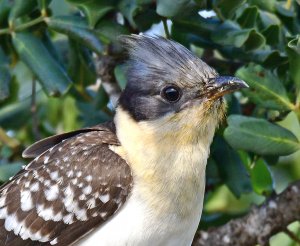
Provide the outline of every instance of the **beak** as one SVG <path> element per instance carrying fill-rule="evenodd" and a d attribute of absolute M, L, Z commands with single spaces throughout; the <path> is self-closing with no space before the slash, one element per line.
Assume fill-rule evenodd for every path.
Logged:
<path fill-rule="evenodd" d="M 217 99 L 221 97 L 226 94 L 228 94 L 243 88 L 248 88 L 249 86 L 242 80 L 235 77 L 227 76 L 220 76 L 215 78 L 210 82 L 208 83 L 207 88 L 207 98 L 213 100 Z"/>

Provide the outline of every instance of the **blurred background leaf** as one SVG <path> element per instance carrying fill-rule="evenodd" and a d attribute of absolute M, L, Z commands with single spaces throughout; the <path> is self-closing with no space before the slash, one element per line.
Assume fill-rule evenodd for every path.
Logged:
<path fill-rule="evenodd" d="M 300 16 L 300 1 L 282 0 L 157 0 L 0 0 L 0 182 L 4 182 L 21 168 L 26 162 L 20 157 L 24 148 L 39 139 L 55 134 L 101 123 L 113 118 L 115 101 L 121 91 L 126 85 L 126 65 L 124 65 L 124 53 L 118 42 L 119 34 L 142 33 L 165 36 L 169 32 L 171 38 L 183 44 L 210 65 L 214 67 L 220 74 L 235 75 L 247 82 L 250 88 L 226 97 L 228 104 L 228 119 L 219 129 L 213 142 L 207 167 L 206 178 L 207 185 L 203 215 L 200 227 L 220 226 L 230 220 L 245 214 L 253 203 L 259 204 L 276 192 L 282 191 L 290 182 L 300 179 L 300 153 L 299 149 L 300 127 Z M 270 246 L 295 245 L 293 241 L 278 233 L 271 239 Z"/>

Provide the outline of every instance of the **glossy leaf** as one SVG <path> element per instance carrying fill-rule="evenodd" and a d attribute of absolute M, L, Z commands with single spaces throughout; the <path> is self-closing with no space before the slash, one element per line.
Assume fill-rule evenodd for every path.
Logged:
<path fill-rule="evenodd" d="M 9 64 L 8 59 L 4 53 L 1 47 L 0 48 L 0 101 L 2 101 L 5 99 L 9 97 L 9 88 L 11 77 L 9 69 Z"/>
<path fill-rule="evenodd" d="M 14 103 L 12 103 L 6 106 L 2 106 L 0 109 L 0 123 L 1 127 L 5 127 L 11 129 L 17 128 L 16 129 L 20 128 L 30 120 L 30 98 L 28 98 Z"/>
<path fill-rule="evenodd" d="M 93 28 L 100 19 L 107 13 L 115 8 L 118 1 L 114 0 L 87 0 L 83 1 L 73 0 L 67 0 L 67 1 L 76 5 L 77 6 L 84 12 L 88 19 L 89 26 Z"/>
<path fill-rule="evenodd" d="M 278 45 L 278 44 L 280 41 L 280 26 L 278 25 L 270 25 L 269 27 L 262 31 L 262 33 L 266 39 L 267 44 L 274 45 Z"/>
<path fill-rule="evenodd" d="M 135 15 L 137 14 L 139 10 L 139 6 L 135 1 L 131 0 L 123 0 L 119 3 L 118 7 L 120 11 L 129 22 L 130 24 L 133 28 L 137 28 L 136 24 L 134 20 Z"/>
<path fill-rule="evenodd" d="M 229 0 L 231 1 L 225 0 L 216 0 L 215 3 L 215 7 L 218 14 L 222 19 L 227 19 L 233 18 L 236 12 L 236 9 L 246 2 L 245 0 Z"/>
<path fill-rule="evenodd" d="M 51 96 L 58 96 L 62 95 L 66 93 L 70 87 L 72 83 L 65 70 L 60 65 L 51 55 L 40 40 L 32 34 L 28 33 L 16 33 L 13 38 L 13 42 L 14 46 L 22 61 L 28 66 L 38 79 L 46 93 Z"/>
<path fill-rule="evenodd" d="M 101 54 L 102 50 L 102 45 L 93 30 L 89 29 L 83 18 L 72 16 L 63 16 L 61 17 L 54 17 L 50 18 L 47 22 L 49 27 L 54 30 L 61 33 L 68 35 L 69 37 L 74 39 L 87 47 L 99 54 Z"/>
<path fill-rule="evenodd" d="M 264 45 L 265 41 L 264 37 L 254 29 L 240 29 L 238 25 L 235 23 L 231 21 L 225 21 L 219 28 L 217 32 L 213 32 L 211 35 L 212 40 L 217 43 L 221 45 L 225 45 L 237 47 L 239 48 L 243 46 L 244 47 L 246 51 L 254 50 L 257 49 L 263 45 Z"/>
<path fill-rule="evenodd" d="M 52 0 L 38 0 L 38 5 L 40 9 L 44 10 L 48 7 Z"/>
<path fill-rule="evenodd" d="M 298 36 L 290 41 L 287 46 L 287 52 L 289 60 L 289 65 L 291 78 L 292 78 L 298 89 L 300 89 L 300 36 Z"/>
<path fill-rule="evenodd" d="M 244 28 L 251 28 L 255 26 L 257 17 L 258 15 L 258 8 L 256 6 L 253 6 L 246 8 L 241 15 L 237 20 L 238 23 Z"/>
<path fill-rule="evenodd" d="M 17 163 L 5 164 L 0 165 L 0 181 L 3 182 L 7 181 L 11 177 L 15 175 L 19 170 L 21 170 L 23 163 L 21 163 L 15 162 Z"/>
<path fill-rule="evenodd" d="M 85 86 L 95 83 L 96 79 L 96 76 L 95 67 L 93 63 L 92 56 L 91 52 L 77 43 L 72 40 L 70 40 L 69 45 L 70 43 L 69 50 L 69 63 L 68 72 L 73 81 L 76 86 L 80 87 L 81 90 L 84 90 Z"/>
<path fill-rule="evenodd" d="M 11 21 L 23 15 L 28 14 L 34 10 L 37 4 L 37 0 L 14 0 L 14 3 L 9 15 L 9 21 Z"/>
<path fill-rule="evenodd" d="M 269 71 L 258 65 L 250 65 L 247 67 L 242 67 L 236 72 L 236 76 L 246 81 L 251 88 L 244 90 L 245 94 L 250 97 L 251 101 L 252 101 L 263 107 L 272 109 L 285 110 L 294 110 L 294 105 L 290 101 L 287 95 L 287 93 L 283 84 L 279 79 L 273 72 Z"/>
<path fill-rule="evenodd" d="M 278 125 L 270 123 L 267 120 L 250 117 L 247 117 L 239 115 L 232 115 L 228 117 L 228 126 L 224 132 L 224 136 L 226 140 L 233 148 L 247 151 L 255 153 L 261 155 L 287 155 L 291 154 L 300 149 L 300 145 L 299 142 L 294 134 L 288 130 Z"/>
<path fill-rule="evenodd" d="M 182 12 L 186 8 L 187 8 L 191 1 L 189 0 L 157 0 L 157 4 L 156 11 L 159 15 L 170 18 L 175 16 Z"/>
<path fill-rule="evenodd" d="M 97 30 L 95 30 L 98 37 L 103 40 L 103 39 L 107 40 L 111 42 L 116 42 L 119 35 L 130 34 L 129 30 L 124 26 L 112 21 L 107 20 L 103 20 L 98 23 L 95 28 Z"/>
<path fill-rule="evenodd" d="M 10 0 L 1 0 L 0 3 L 0 27 L 2 24 L 6 19 L 9 14 L 9 13 L 14 2 Z"/>
<path fill-rule="evenodd" d="M 213 186 L 220 183 L 221 181 L 221 179 L 218 166 L 216 162 L 213 158 L 209 158 L 207 162 L 206 173 L 206 185 L 210 186 L 211 185 Z"/>
<path fill-rule="evenodd" d="M 122 90 L 125 88 L 127 82 L 126 75 L 126 65 L 117 65 L 114 70 L 114 74 L 118 83 L 118 84 Z"/>
<path fill-rule="evenodd" d="M 238 154 L 225 142 L 223 138 L 219 137 L 215 137 L 212 147 L 212 157 L 217 163 L 220 175 L 225 183 L 233 193 L 236 197 L 240 197 L 241 194 L 249 192 L 252 190 L 251 185 L 250 179 L 249 175 Z"/>
<path fill-rule="evenodd" d="M 269 196 L 273 192 L 274 186 L 274 182 L 270 170 L 267 165 L 263 159 L 258 159 L 255 163 L 250 169 L 250 175 L 253 189 L 257 194 L 262 195 Z"/>

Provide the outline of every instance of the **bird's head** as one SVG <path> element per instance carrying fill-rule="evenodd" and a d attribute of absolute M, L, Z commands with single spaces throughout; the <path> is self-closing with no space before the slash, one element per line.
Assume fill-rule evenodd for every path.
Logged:
<path fill-rule="evenodd" d="M 120 98 L 119 102 L 119 106 L 130 115 L 133 120 L 141 125 L 145 125 L 159 130 L 161 138 L 167 135 L 174 135 L 183 133 L 188 139 L 201 137 L 209 132 L 214 132 L 219 121 L 223 118 L 225 110 L 225 103 L 222 95 L 247 87 L 246 83 L 236 77 L 221 76 L 213 69 L 183 46 L 173 41 L 160 37 L 153 37 L 141 35 L 122 36 L 121 41 L 127 49 L 129 54 L 127 85 Z"/>

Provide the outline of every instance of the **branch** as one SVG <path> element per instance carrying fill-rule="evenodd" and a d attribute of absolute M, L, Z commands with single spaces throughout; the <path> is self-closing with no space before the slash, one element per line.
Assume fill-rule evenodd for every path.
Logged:
<path fill-rule="evenodd" d="M 114 107 L 116 106 L 119 97 L 121 92 L 120 88 L 118 86 L 114 76 L 114 69 L 116 65 L 120 62 L 118 58 L 111 56 L 107 55 L 103 55 L 101 56 L 97 56 L 95 59 L 96 69 L 97 73 L 97 77 L 100 79 L 104 89 L 108 95 L 110 100 Z"/>
<path fill-rule="evenodd" d="M 226 224 L 217 228 L 212 228 L 207 231 L 201 231 L 197 233 L 194 239 L 193 246 L 211 245 L 218 246 L 224 246 L 228 245 L 233 246 L 237 245 L 252 246 L 257 244 L 262 245 L 268 245 L 269 238 L 275 234 L 282 231 L 286 231 L 286 227 L 291 223 L 300 219 L 300 181 L 296 181 L 280 194 L 268 200 L 259 206 L 253 206 L 246 216 L 232 220 Z"/>

